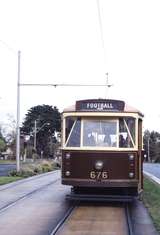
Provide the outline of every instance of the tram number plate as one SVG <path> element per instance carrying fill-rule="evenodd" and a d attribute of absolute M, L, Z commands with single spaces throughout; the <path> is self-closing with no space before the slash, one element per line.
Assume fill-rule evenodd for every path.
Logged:
<path fill-rule="evenodd" d="M 100 171 L 91 171 L 90 174 L 90 178 L 93 179 L 97 179 L 98 180 L 103 179 L 107 179 L 108 177 L 108 172 L 106 171 L 98 172 Z"/>

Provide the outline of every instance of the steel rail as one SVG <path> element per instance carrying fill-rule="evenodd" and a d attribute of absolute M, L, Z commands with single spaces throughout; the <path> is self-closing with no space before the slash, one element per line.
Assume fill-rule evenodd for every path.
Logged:
<path fill-rule="evenodd" d="M 43 174 L 36 175 L 31 177 L 16 181 L 16 182 L 9 183 L 8 186 L 5 187 L 5 185 L 2 185 L 0 187 L 0 191 L 3 191 L 14 187 L 28 182 L 33 181 L 40 178 L 44 177 L 50 174 L 51 174 L 55 173 L 54 174 L 59 170 L 56 170 L 52 172 L 48 172 Z M 2 187 L 4 186 L 4 188 Z"/>
<path fill-rule="evenodd" d="M 127 222 L 128 230 L 128 235 L 134 235 L 133 231 L 132 220 L 131 222 L 131 217 L 129 209 L 129 206 L 127 202 L 125 205 L 126 222 Z"/>
<path fill-rule="evenodd" d="M 54 226 L 54 228 L 50 234 L 51 235 L 56 235 L 56 234 L 63 225 L 65 222 L 67 220 L 74 210 L 76 208 L 77 204 L 75 204 L 68 209 L 63 217 L 62 219 L 61 217 L 61 219 L 56 226 L 55 228 Z"/>
<path fill-rule="evenodd" d="M 30 197 L 31 196 L 35 193 L 40 191 L 49 186 L 55 183 L 60 180 L 59 178 L 55 180 L 50 183 L 47 184 L 42 186 L 41 187 L 30 192 L 22 196 L 15 200 L 0 208 L 0 214 L 7 210 L 8 209 L 14 206 L 21 201 L 25 200 L 25 199 Z"/>

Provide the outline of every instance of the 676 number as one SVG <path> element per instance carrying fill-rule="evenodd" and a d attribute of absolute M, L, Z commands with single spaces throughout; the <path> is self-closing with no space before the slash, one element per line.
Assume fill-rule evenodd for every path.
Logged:
<path fill-rule="evenodd" d="M 90 174 L 90 178 L 93 179 L 107 179 L 108 177 L 108 172 L 104 171 L 103 172 L 91 171 Z"/>

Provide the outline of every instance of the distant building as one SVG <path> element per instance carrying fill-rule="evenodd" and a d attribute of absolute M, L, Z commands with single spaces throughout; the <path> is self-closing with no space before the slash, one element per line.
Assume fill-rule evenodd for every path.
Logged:
<path fill-rule="evenodd" d="M 14 158 L 13 157 L 13 152 L 11 148 L 9 146 L 6 151 L 2 152 L 1 151 L 1 155 L 0 158 L 5 160 L 10 159 Z"/>

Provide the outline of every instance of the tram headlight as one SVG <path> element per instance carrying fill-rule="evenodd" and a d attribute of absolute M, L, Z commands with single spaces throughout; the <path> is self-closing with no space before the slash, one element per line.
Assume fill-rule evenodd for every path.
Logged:
<path fill-rule="evenodd" d="M 134 177 L 134 173 L 132 172 L 130 172 L 129 175 L 130 178 L 133 178 Z"/>
<path fill-rule="evenodd" d="M 96 161 L 95 164 L 95 169 L 97 170 L 101 170 L 102 169 L 104 164 L 103 163 L 102 161 Z"/>
<path fill-rule="evenodd" d="M 129 155 L 129 160 L 134 160 L 134 157 L 136 157 L 132 154 Z"/>
<path fill-rule="evenodd" d="M 66 176 L 70 176 L 71 172 L 70 174 L 70 171 L 66 171 L 65 174 Z"/>
<path fill-rule="evenodd" d="M 66 156 L 65 154 L 66 159 L 70 159 L 71 155 L 70 153 L 66 153 Z"/>

